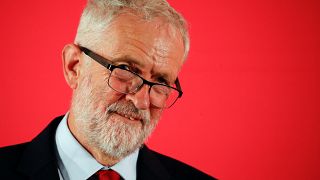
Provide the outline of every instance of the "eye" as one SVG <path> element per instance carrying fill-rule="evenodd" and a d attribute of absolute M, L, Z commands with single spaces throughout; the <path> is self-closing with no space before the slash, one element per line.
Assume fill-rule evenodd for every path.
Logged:
<path fill-rule="evenodd" d="M 135 65 L 121 64 L 120 64 L 116 66 L 120 67 L 119 68 L 133 72 L 137 74 L 140 74 L 141 71 L 137 68 L 133 66 Z"/>
<path fill-rule="evenodd" d="M 121 64 L 116 66 L 120 67 L 119 68 L 127 70 L 131 70 L 130 66 L 125 64 Z"/>
<path fill-rule="evenodd" d="M 157 80 L 157 82 L 162 84 L 169 85 L 170 85 L 169 81 L 163 77 L 158 77 Z"/>

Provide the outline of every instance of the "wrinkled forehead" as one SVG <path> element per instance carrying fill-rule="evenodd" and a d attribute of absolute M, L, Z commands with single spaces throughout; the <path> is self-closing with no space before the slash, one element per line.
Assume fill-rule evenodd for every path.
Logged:
<path fill-rule="evenodd" d="M 120 36 L 125 36 L 123 35 L 131 36 L 135 36 L 138 38 L 143 38 L 147 40 L 151 43 L 153 43 L 153 40 L 162 38 L 167 35 L 172 41 L 167 43 L 173 43 L 177 45 L 183 44 L 183 39 L 181 34 L 177 27 L 173 24 L 165 17 L 161 16 L 156 16 L 151 18 L 146 19 L 140 15 L 130 11 L 124 11 L 116 16 L 109 24 L 105 31 L 106 33 L 111 32 L 115 33 Z M 104 34 L 107 35 L 109 34 Z"/>
<path fill-rule="evenodd" d="M 167 74 L 172 79 L 176 77 L 183 63 L 184 57 L 184 49 L 182 36 L 175 26 L 167 22 L 164 18 L 158 17 L 146 20 L 132 13 L 124 13 L 117 16 L 108 26 L 100 36 L 101 42 L 99 46 L 103 54 L 110 57 L 112 59 L 126 59 L 131 60 L 143 69 L 143 70 L 155 73 Z"/>

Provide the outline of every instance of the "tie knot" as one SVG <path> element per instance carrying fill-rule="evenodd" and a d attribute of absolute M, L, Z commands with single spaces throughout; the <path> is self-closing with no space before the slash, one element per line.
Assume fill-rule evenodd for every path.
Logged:
<path fill-rule="evenodd" d="M 97 175 L 99 180 L 120 180 L 120 176 L 117 172 L 110 169 L 108 170 L 98 170 L 100 171 L 96 172 L 96 176 Z"/>

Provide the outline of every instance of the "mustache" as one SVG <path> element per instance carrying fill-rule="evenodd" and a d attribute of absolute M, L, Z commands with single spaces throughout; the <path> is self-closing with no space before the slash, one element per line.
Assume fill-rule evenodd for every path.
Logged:
<path fill-rule="evenodd" d="M 106 112 L 110 114 L 111 113 L 117 113 L 121 115 L 123 115 L 134 118 L 134 119 L 141 120 L 143 124 L 149 124 L 150 122 L 150 115 L 149 111 L 145 110 L 141 110 L 135 107 L 135 105 L 130 101 L 125 101 L 127 102 L 121 101 L 117 101 L 119 102 L 116 102 L 107 107 Z"/>

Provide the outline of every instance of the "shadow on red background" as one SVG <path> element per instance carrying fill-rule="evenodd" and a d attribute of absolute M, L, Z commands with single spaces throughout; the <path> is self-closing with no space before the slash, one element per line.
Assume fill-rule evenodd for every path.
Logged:
<path fill-rule="evenodd" d="M 320 80 L 319 75 L 320 61 L 320 6 L 318 1 L 278 0 L 264 1 L 236 0 L 218 1 L 214 0 L 194 1 L 171 0 L 172 5 L 186 17 L 190 24 L 191 50 L 189 57 L 180 75 L 184 96 L 173 108 L 166 111 L 157 129 L 148 143 L 153 149 L 186 162 L 212 175 L 222 179 L 260 180 L 279 179 L 320 179 L 319 167 L 320 159 Z M 65 44 L 73 41 L 79 17 L 85 1 L 72 0 L 66 1 L 58 0 L 49 2 L 38 0 L 34 1 L 6 1 L 1 4 L 0 10 L 1 22 L 0 37 L 1 58 L 0 65 L 1 95 L 0 146 L 10 145 L 30 140 L 42 130 L 51 119 L 66 112 L 70 101 L 71 91 L 64 82 L 61 65 L 61 50 Z"/>

